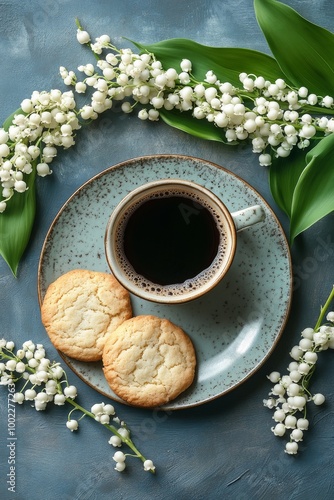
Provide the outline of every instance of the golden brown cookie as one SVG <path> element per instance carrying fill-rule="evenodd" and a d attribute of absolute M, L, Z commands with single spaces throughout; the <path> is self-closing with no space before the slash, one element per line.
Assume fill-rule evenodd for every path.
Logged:
<path fill-rule="evenodd" d="M 116 394 L 131 405 L 146 407 L 155 407 L 165 404 L 176 397 L 191 385 L 194 379 L 196 364 L 196 356 L 192 342 L 182 329 L 172 323 L 168 320 L 149 315 L 143 315 L 134 317 L 126 321 L 107 337 L 103 352 L 103 370 L 108 384 Z"/>
<path fill-rule="evenodd" d="M 55 347 L 67 355 L 81 361 L 96 361 L 101 359 L 106 336 L 116 329 L 119 325 L 132 316 L 132 311 L 129 293 L 119 283 L 111 274 L 86 270 L 73 270 L 62 275 L 48 287 L 41 309 L 42 321 L 51 340 Z"/>

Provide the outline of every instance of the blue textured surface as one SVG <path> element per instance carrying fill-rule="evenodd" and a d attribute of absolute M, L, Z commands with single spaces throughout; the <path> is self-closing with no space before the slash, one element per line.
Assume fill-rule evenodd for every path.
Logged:
<path fill-rule="evenodd" d="M 52 407 L 46 412 L 37 412 L 27 405 L 16 407 L 16 493 L 8 492 L 7 392 L 4 387 L 0 392 L 0 498 L 25 500 L 120 499 L 248 499 L 331 499 L 334 491 L 333 462 L 334 397 L 333 388 L 334 367 L 332 350 L 322 354 L 312 388 L 327 395 L 327 404 L 311 411 L 311 430 L 306 433 L 298 457 L 290 457 L 283 453 L 283 443 L 271 433 L 271 412 L 261 405 L 271 386 L 264 375 L 275 369 L 284 372 L 289 362 L 288 350 L 296 343 L 303 328 L 314 324 L 321 303 L 325 300 L 333 283 L 334 217 L 332 213 L 297 240 L 292 252 L 295 282 L 291 314 L 280 342 L 272 355 L 258 372 L 232 393 L 200 407 L 166 413 L 135 409 L 117 403 L 117 412 L 130 426 L 143 453 L 154 460 L 158 470 L 156 476 L 142 472 L 139 462 L 134 460 L 123 475 L 113 470 L 112 450 L 107 443 L 108 434 L 94 422 L 84 419 L 77 434 L 71 433 L 65 427 L 67 412 L 66 407 Z M 74 20 L 77 16 L 94 37 L 108 32 L 116 45 L 128 46 L 124 37 L 147 43 L 175 37 L 187 37 L 207 45 L 247 47 L 270 52 L 256 21 L 251 0 L 220 1 L 214 0 L 194 0 L 163 2 L 156 0 L 89 1 L 83 0 L 29 1 L 1 0 L 0 8 L 1 73 L 0 78 L 0 123 L 33 91 L 63 87 L 57 70 L 60 64 L 72 69 L 88 61 L 88 55 L 76 41 Z M 18 344 L 30 338 L 45 345 L 50 358 L 61 360 L 47 338 L 40 320 L 37 293 L 37 269 L 39 256 L 46 233 L 56 213 L 72 193 L 88 179 L 109 166 L 136 156 L 167 153 L 193 155 L 219 164 L 246 180 L 267 200 L 287 231 L 287 220 L 275 205 L 269 192 L 266 169 L 258 167 L 256 158 L 247 147 L 235 149 L 193 138 L 159 123 L 143 123 L 134 117 L 113 112 L 80 134 L 75 149 L 60 155 L 53 165 L 54 174 L 38 183 L 38 213 L 32 240 L 21 264 L 18 280 L 14 279 L 4 262 L 0 260 L 0 336 L 14 339 Z M 310 0 L 288 0 L 288 4 L 295 8 L 305 17 L 333 31 L 334 15 L 332 0 L 319 0 L 315 3 Z M 78 387 L 81 403 L 88 407 L 101 400 L 101 396 L 70 372 L 70 381 Z"/>

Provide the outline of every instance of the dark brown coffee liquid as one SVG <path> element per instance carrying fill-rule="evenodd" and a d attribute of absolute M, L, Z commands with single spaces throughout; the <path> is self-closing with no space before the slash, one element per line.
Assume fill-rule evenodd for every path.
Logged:
<path fill-rule="evenodd" d="M 207 208 L 200 205 L 193 200 L 179 195 L 166 196 L 146 200 L 130 215 L 124 230 L 124 253 L 136 272 L 152 282 L 161 285 L 168 285 L 182 283 L 196 276 L 211 265 L 217 253 L 220 237 L 218 229 L 213 217 Z"/>

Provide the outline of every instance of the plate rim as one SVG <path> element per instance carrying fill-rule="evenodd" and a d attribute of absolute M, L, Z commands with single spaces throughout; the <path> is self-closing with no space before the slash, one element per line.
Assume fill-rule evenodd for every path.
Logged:
<path fill-rule="evenodd" d="M 223 171 L 227 174 L 235 178 L 257 195 L 270 213 L 280 232 L 280 236 L 283 238 L 287 251 L 287 255 L 289 267 L 289 296 L 287 302 L 287 306 L 282 323 L 276 334 L 275 339 L 270 348 L 256 365 L 243 377 L 237 382 L 218 394 L 210 396 L 199 401 L 188 403 L 183 406 L 174 406 L 170 404 L 178 398 L 170 402 L 157 408 L 164 411 L 174 411 L 192 408 L 211 402 L 231 392 L 239 387 L 250 378 L 264 365 L 275 349 L 282 335 L 288 320 L 291 311 L 293 290 L 292 260 L 287 238 L 281 223 L 269 204 L 258 191 L 245 180 L 238 175 L 224 167 L 206 159 L 190 155 L 178 154 L 152 154 L 135 157 L 119 162 L 104 169 L 83 182 L 68 198 L 61 206 L 58 210 L 51 223 L 44 238 L 38 261 L 37 276 L 37 292 L 39 307 L 41 309 L 43 298 L 42 300 L 41 282 L 43 259 L 49 239 L 59 219 L 64 211 L 75 197 L 88 186 L 96 180 L 109 173 L 136 163 L 143 163 L 146 161 L 157 159 L 180 159 L 186 161 L 193 161 L 209 165 Z M 105 392 L 95 386 L 80 373 L 71 363 L 70 358 L 57 349 L 57 352 L 71 370 L 86 384 L 100 394 L 116 402 L 132 407 L 132 405 Z"/>

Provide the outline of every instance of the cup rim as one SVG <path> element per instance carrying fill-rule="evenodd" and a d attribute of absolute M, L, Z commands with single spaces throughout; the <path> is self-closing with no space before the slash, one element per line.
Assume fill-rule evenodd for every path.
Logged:
<path fill-rule="evenodd" d="M 131 293 L 142 299 L 157 303 L 168 304 L 177 304 L 189 302 L 204 295 L 214 288 L 224 278 L 232 263 L 235 255 L 237 242 L 236 229 L 231 213 L 221 199 L 209 189 L 199 183 L 179 178 L 165 178 L 148 182 L 133 189 L 117 204 L 109 217 L 105 231 L 104 240 L 105 255 L 110 271 L 119 282 L 123 286 Z M 228 224 L 231 237 L 231 248 L 227 259 L 223 268 L 221 269 L 201 287 L 193 289 L 186 293 L 178 295 L 158 295 L 150 290 L 146 290 L 138 287 L 130 280 L 120 268 L 118 264 L 112 236 L 113 230 L 118 224 L 129 203 L 142 196 L 147 194 L 162 185 L 168 188 L 175 186 L 183 186 L 197 190 L 207 196 L 219 209 L 223 214 Z"/>

